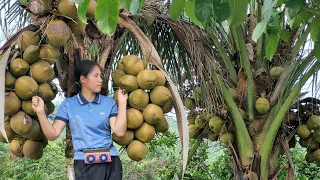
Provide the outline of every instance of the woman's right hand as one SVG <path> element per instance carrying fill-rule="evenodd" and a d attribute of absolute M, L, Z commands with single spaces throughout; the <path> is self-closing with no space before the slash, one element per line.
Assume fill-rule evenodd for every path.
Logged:
<path fill-rule="evenodd" d="M 33 96 L 32 99 L 32 107 L 35 112 L 35 113 L 40 114 L 38 113 L 43 113 L 45 112 L 44 103 L 43 99 L 41 97 L 37 96 Z"/>

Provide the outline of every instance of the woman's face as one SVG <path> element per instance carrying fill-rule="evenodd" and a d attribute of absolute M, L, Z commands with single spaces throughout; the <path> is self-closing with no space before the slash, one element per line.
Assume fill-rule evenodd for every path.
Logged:
<path fill-rule="evenodd" d="M 93 92 L 94 93 L 99 93 L 101 91 L 102 85 L 101 71 L 99 67 L 98 66 L 94 66 L 92 70 L 88 73 L 87 77 L 81 76 L 80 79 L 82 83 L 82 88 L 85 88 Z"/>

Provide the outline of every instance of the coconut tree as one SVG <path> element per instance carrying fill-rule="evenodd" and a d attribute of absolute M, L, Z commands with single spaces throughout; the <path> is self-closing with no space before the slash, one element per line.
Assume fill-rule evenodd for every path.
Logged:
<path fill-rule="evenodd" d="M 115 62 L 127 54 L 139 54 L 146 61 L 165 71 L 169 80 L 168 85 L 175 96 L 175 106 L 184 153 L 184 169 L 204 137 L 208 134 L 205 127 L 209 122 L 205 121 L 199 131 L 196 142 L 190 150 L 188 161 L 186 159 L 188 143 L 187 122 L 180 98 L 193 97 L 198 108 L 222 118 L 225 131 L 215 134 L 215 138 L 220 137 L 230 150 L 230 154 L 234 159 L 233 165 L 236 179 L 266 179 L 275 177 L 284 168 L 276 169 L 277 161 L 280 155 L 285 153 L 288 160 L 288 179 L 294 178 L 294 168 L 289 150 L 289 142 L 295 141 L 295 133 L 302 131 L 299 125 L 308 123 L 311 115 L 319 115 L 319 100 L 313 97 L 303 98 L 305 94 L 301 89 L 319 69 L 319 34 L 320 26 L 319 1 L 304 1 L 300 0 L 290 1 L 277 0 L 255 1 L 238 0 L 218 1 L 194 0 L 154 1 L 131 1 L 121 0 L 117 1 L 99 0 L 96 7 L 95 17 L 89 17 L 87 11 L 90 7 L 90 0 L 75 1 L 78 5 L 78 20 L 88 23 L 84 32 L 75 32 L 68 44 L 59 49 L 66 54 L 55 64 L 60 84 L 66 96 L 70 96 L 74 82 L 72 74 L 75 65 L 80 59 L 89 58 L 97 61 L 104 70 L 106 83 L 110 73 L 115 67 Z M 40 16 L 37 8 L 41 0 L 33 0 L 26 3 L 20 2 L 20 6 L 31 14 L 32 24 L 24 29 L 41 29 L 57 17 L 66 21 L 70 19 L 56 11 L 49 11 Z M 318 142 L 308 139 L 305 143 L 311 155 L 316 156 Z M 72 159 L 71 133 L 67 131 L 67 139 L 66 158 Z M 13 17 L 27 17 L 20 9 L 7 13 Z M 19 32 L 3 45 L 2 50 L 7 50 Z M 222 138 L 225 133 L 233 134 L 235 140 Z M 70 161 L 69 171 L 72 175 L 72 161 Z M 4 1 L 4 7 L 10 6 L 9 1 Z M 310 148 L 311 140 L 316 147 Z M 57 5 L 58 1 L 53 1 L 53 6 Z M 315 156 L 311 161 L 318 161 Z M 104 93 L 108 93 L 107 88 Z"/>

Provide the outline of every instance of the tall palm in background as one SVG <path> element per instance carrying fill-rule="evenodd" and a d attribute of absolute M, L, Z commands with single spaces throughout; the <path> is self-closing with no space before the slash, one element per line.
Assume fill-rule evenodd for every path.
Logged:
<path fill-rule="evenodd" d="M 132 22 L 149 38 L 160 56 L 163 67 L 176 86 L 181 97 L 195 97 L 199 109 L 208 111 L 225 119 L 226 130 L 235 133 L 235 143 L 229 143 L 230 153 L 234 159 L 235 178 L 244 178 L 253 179 L 257 177 L 266 179 L 278 173 L 276 167 L 278 157 L 285 151 L 289 165 L 287 178 L 291 179 L 295 175 L 290 155 L 288 142 L 292 139 L 299 124 L 288 122 L 291 116 L 298 116 L 301 108 L 307 103 L 315 104 L 318 108 L 319 101 L 315 98 L 318 88 L 317 75 L 320 65 L 316 58 L 318 52 L 313 50 L 312 38 L 318 29 L 314 28 L 316 20 L 319 16 L 319 6 L 318 2 L 305 1 L 289 19 L 285 12 L 282 2 L 278 5 L 274 4 L 269 9 L 265 8 L 269 1 L 250 1 L 247 18 L 235 26 L 230 26 L 222 20 L 217 11 L 211 13 L 206 22 L 200 22 L 187 8 L 178 21 L 173 20 L 169 15 L 170 1 L 147 0 L 140 13 L 134 15 L 122 10 L 120 25 L 112 36 L 103 35 L 94 25 L 89 23 L 87 29 L 87 34 L 78 39 L 80 49 L 84 46 L 85 52 L 80 56 L 97 60 L 105 69 L 105 74 L 109 75 L 115 64 L 123 55 L 132 54 L 146 55 L 138 44 L 144 43 L 128 28 L 123 28 L 123 21 Z M 7 37 L 30 23 L 30 16 L 17 2 L 3 0 L 0 5 L 1 11 L 6 13 L 1 14 L 1 25 L 3 33 Z M 69 92 L 73 80 L 70 73 L 75 62 L 71 61 L 73 54 L 68 52 L 60 64 L 56 66 L 61 87 L 65 92 Z M 254 103 L 260 97 L 265 97 L 270 101 L 271 109 L 268 113 L 261 115 L 255 110 Z M 300 91 L 307 81 L 311 83 L 312 92 L 307 94 L 315 97 L 303 99 L 304 91 Z M 271 77 L 269 72 L 274 67 L 283 67 L 285 72 L 278 78 Z M 204 139 L 200 136 L 190 151 L 189 160 L 193 153 Z M 72 157 L 70 140 L 65 154 L 68 158 Z M 229 88 L 236 89 L 236 98 L 232 98 Z M 241 116 L 239 108 L 244 109 L 249 117 Z M 196 87 L 201 87 L 201 96 L 194 92 Z M 271 8 L 270 16 L 266 21 L 265 12 Z M 194 7 L 194 1 L 188 1 L 188 6 Z M 38 19 L 32 19 L 40 24 Z M 178 124 L 182 119 L 178 117 Z M 70 133 L 66 137 L 70 139 Z M 310 111 L 315 114 L 319 112 Z"/>

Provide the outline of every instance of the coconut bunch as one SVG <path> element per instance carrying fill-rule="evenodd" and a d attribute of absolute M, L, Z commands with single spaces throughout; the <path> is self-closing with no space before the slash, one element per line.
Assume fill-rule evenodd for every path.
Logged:
<path fill-rule="evenodd" d="M 33 159 L 38 159 L 42 157 L 43 151 L 48 142 L 43 133 L 35 112 L 33 111 L 31 98 L 36 95 L 40 96 L 45 102 L 45 110 L 47 115 L 51 114 L 54 110 L 54 105 L 51 101 L 54 99 L 58 91 L 56 86 L 52 81 L 56 76 L 52 66 L 59 57 L 60 59 L 60 51 L 53 46 L 48 44 L 41 44 L 40 40 L 40 36 L 37 32 L 25 31 L 18 36 L 16 42 L 19 48 L 12 50 L 19 52 L 17 57 L 12 57 L 7 66 L 5 74 L 5 107 L 4 111 L 5 115 L 5 129 L 10 145 L 10 150 L 15 156 Z M 2 134 L 0 134 L 0 142 L 7 143 Z"/>
<path fill-rule="evenodd" d="M 164 74 L 159 70 L 154 70 L 146 68 L 146 64 L 138 57 L 134 55 L 126 55 L 118 62 L 117 69 L 111 73 L 113 86 L 116 89 L 114 97 L 116 102 L 118 103 L 117 94 L 120 91 L 116 88 L 120 87 L 128 93 L 127 122 L 127 131 L 123 137 L 118 137 L 113 134 L 113 141 L 122 146 L 126 147 L 127 153 L 132 160 L 141 161 L 147 154 L 147 146 L 144 144 L 151 142 L 157 133 L 164 133 L 168 131 L 169 127 L 168 122 L 165 117 L 165 114 L 171 111 L 173 102 L 171 93 L 165 86 L 166 80 Z"/>

